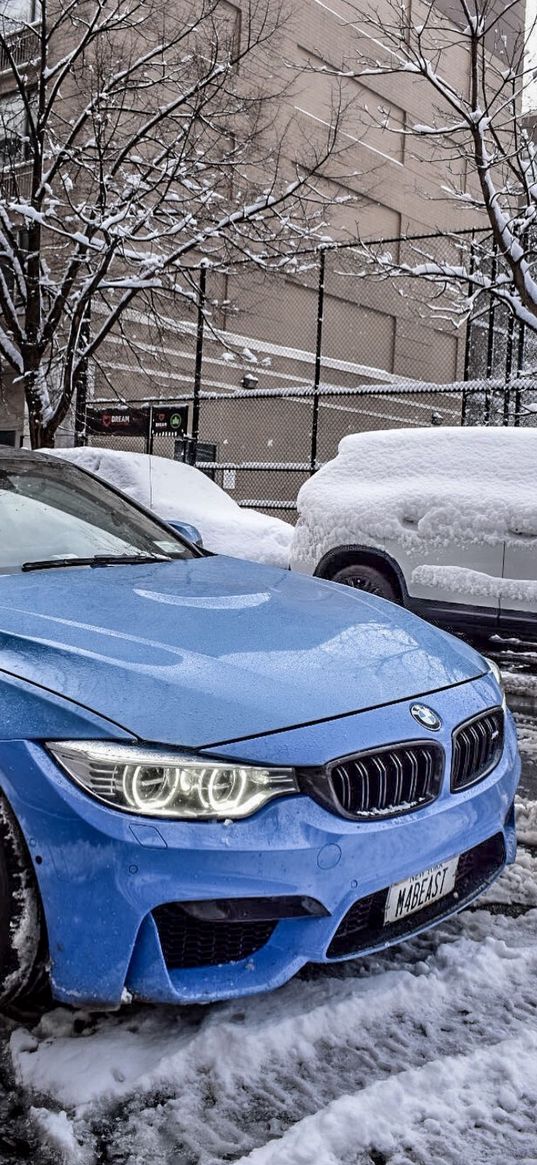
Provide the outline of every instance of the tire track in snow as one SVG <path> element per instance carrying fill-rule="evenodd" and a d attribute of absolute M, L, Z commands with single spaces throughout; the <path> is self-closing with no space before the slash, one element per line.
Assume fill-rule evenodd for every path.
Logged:
<path fill-rule="evenodd" d="M 359 1093 L 341 1096 L 321 1111 L 297 1124 L 279 1140 L 255 1150 L 237 1165 L 300 1165 L 314 1161 L 318 1165 L 356 1165 L 361 1160 L 372 1160 L 370 1152 L 364 1158 L 359 1152 L 372 1149 L 377 1160 L 430 1164 L 434 1161 L 451 1162 L 456 1165 L 463 1161 L 482 1162 L 488 1165 L 535 1161 L 535 1111 L 537 1104 L 537 1032 L 532 1032 L 522 1038 L 506 1040 L 467 1055 L 445 1057 L 370 1085 Z"/>

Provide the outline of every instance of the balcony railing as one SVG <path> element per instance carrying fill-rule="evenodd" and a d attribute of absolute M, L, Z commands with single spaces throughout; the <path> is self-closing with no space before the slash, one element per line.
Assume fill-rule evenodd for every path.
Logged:
<path fill-rule="evenodd" d="M 31 166 L 23 163 L 21 165 L 2 171 L 0 161 L 0 194 L 5 200 L 20 199 L 26 199 L 30 197 L 32 176 Z"/>
<path fill-rule="evenodd" d="M 12 33 L 9 38 L 8 44 L 12 62 L 18 67 L 27 63 L 35 54 L 37 50 L 38 40 L 35 29 L 29 28 L 25 28 Z M 11 63 L 9 55 L 4 46 L 0 45 L 0 74 L 11 68 Z"/>

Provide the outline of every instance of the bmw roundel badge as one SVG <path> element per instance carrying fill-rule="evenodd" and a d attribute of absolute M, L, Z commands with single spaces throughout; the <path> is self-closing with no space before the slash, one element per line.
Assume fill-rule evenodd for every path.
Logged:
<path fill-rule="evenodd" d="M 410 712 L 413 718 L 423 727 L 435 732 L 441 729 L 442 723 L 441 719 L 434 710 L 427 706 L 419 703 L 415 703 L 410 708 Z"/>

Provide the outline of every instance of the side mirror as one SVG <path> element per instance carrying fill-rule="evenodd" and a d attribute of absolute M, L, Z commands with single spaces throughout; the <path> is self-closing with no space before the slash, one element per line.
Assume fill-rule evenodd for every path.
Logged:
<path fill-rule="evenodd" d="M 193 525 L 173 519 L 171 520 L 166 520 L 168 526 L 201 550 L 203 547 L 203 540 L 200 531 Z"/>

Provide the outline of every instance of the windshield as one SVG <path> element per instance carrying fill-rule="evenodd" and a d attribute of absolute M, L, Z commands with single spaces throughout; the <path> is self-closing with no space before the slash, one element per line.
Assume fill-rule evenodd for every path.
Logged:
<path fill-rule="evenodd" d="M 0 572 L 17 570 L 31 563 L 67 563 L 78 559 L 109 558 L 192 558 L 197 553 L 147 516 L 137 511 L 126 498 L 72 466 L 63 462 L 28 460 L 22 455 L 0 460 Z"/>

